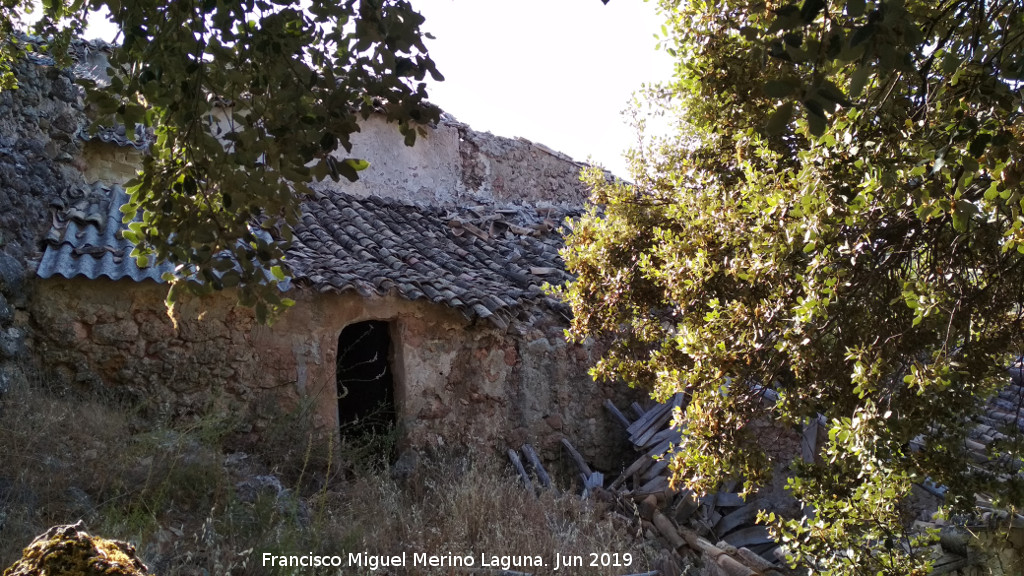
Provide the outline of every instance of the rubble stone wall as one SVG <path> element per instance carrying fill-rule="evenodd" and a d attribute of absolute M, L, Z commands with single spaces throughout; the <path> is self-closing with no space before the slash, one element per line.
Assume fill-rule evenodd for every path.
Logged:
<path fill-rule="evenodd" d="M 296 291 L 296 304 L 272 328 L 256 324 L 250 309 L 237 306 L 231 293 L 187 300 L 175 307 L 175 325 L 164 308 L 165 285 L 78 279 L 38 280 L 31 305 L 32 347 L 58 381 L 127 396 L 166 417 L 185 418 L 215 409 L 240 415 L 253 426 L 254 441 L 263 425 L 257 408 L 270 404 L 292 406 L 305 397 L 315 402 L 317 424 L 329 430 L 337 425 L 335 369 L 338 336 L 345 325 L 366 320 L 385 320 L 391 323 L 396 396 L 403 441 L 411 445 L 462 444 L 490 448 L 516 447 L 530 441 L 551 458 L 557 457 L 560 438 L 567 437 L 598 467 L 612 465 L 610 447 L 622 442 L 622 432 L 613 429 L 602 412 L 601 401 L 622 391 L 593 384 L 586 372 L 592 348 L 566 344 L 558 331 L 533 329 L 521 340 L 482 323 L 473 324 L 443 306 L 394 298 L 367 299 L 354 294 L 338 295 Z"/>
<path fill-rule="evenodd" d="M 355 296 L 299 294 L 299 304 L 270 329 L 256 325 L 249 310 L 237 307 L 232 293 L 180 304 L 175 327 L 162 304 L 166 288 L 155 284 L 76 279 L 30 280 L 43 250 L 41 240 L 57 211 L 88 182 L 123 183 L 133 177 L 141 156 L 136 148 L 98 137 L 82 142 L 83 104 L 71 73 L 36 62 L 19 64 L 20 90 L 0 92 L 0 392 L 26 376 L 17 364 L 31 355 L 55 377 L 69 384 L 131 396 L 165 415 L 180 417 L 215 408 L 253 415 L 262 401 L 293 403 L 302 397 L 319 398 L 317 418 L 326 427 L 336 423 L 334 368 L 338 333 L 349 323 L 373 318 L 393 321 L 399 408 L 407 439 L 412 443 L 461 442 L 499 447 L 531 442 L 550 455 L 558 454 L 558 440 L 568 436 L 599 468 L 610 453 L 606 445 L 623 442 L 602 411 L 601 401 L 621 392 L 621 386 L 596 386 L 586 374 L 592 350 L 566 344 L 557 325 L 513 337 L 482 322 L 474 325 L 445 307 L 396 299 L 365 299 Z M 539 144 L 478 133 L 448 116 L 407 148 L 395 126 L 373 117 L 362 123 L 352 154 L 372 162 L 358 183 L 321 182 L 316 187 L 433 205 L 508 202 L 532 205 L 581 205 L 587 194 L 577 177 L 582 165 Z"/>
<path fill-rule="evenodd" d="M 438 126 L 426 128 L 426 136 L 419 137 L 413 147 L 405 146 L 397 128 L 377 116 L 360 123 L 361 132 L 354 134 L 351 156 L 368 160 L 370 164 L 356 183 L 323 181 L 313 187 L 323 190 L 335 188 L 357 196 L 373 195 L 398 199 L 411 203 L 443 205 L 450 204 L 509 202 L 539 205 L 561 205 L 582 206 L 588 195 L 578 176 L 584 165 L 546 147 L 523 139 L 512 139 L 475 131 L 447 116 Z"/>
<path fill-rule="evenodd" d="M 78 89 L 73 83 L 71 74 L 54 67 L 21 61 L 14 64 L 14 71 L 19 81 L 19 89 L 0 91 L 0 397 L 9 387 L 25 381 L 24 364 L 27 330 L 25 309 L 30 286 L 26 279 L 33 273 L 31 263 L 42 255 L 41 239 L 51 225 L 51 207 L 62 205 L 72 191 L 83 186 L 84 182 L 75 162 L 82 147 L 76 137 L 82 112 Z"/>
<path fill-rule="evenodd" d="M 542 145 L 523 139 L 512 139 L 475 131 L 447 116 L 435 127 L 424 127 L 426 135 L 418 138 L 414 146 L 406 146 L 396 126 L 379 117 L 372 117 L 360 123 L 361 131 L 352 135 L 353 147 L 351 154 L 337 153 L 338 158 L 354 157 L 369 160 L 370 166 L 360 173 L 358 182 L 324 180 L 311 185 L 316 190 L 325 191 L 336 190 L 359 197 L 375 196 L 396 199 L 409 204 L 434 205 L 509 203 L 539 206 L 582 206 L 589 194 L 579 179 L 579 172 L 585 165 Z M 87 142 L 78 163 L 88 182 L 101 181 L 107 184 L 123 184 L 133 177 L 141 161 L 141 153 L 134 148 L 97 140 Z"/>

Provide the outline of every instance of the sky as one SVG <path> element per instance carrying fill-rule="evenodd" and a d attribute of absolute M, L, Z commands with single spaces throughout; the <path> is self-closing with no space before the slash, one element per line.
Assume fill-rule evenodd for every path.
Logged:
<path fill-rule="evenodd" d="M 518 136 L 543 144 L 579 160 L 590 159 L 622 177 L 628 176 L 621 153 L 635 142 L 635 133 L 621 113 L 642 84 L 665 80 L 671 77 L 672 61 L 666 53 L 655 50 L 655 34 L 662 26 L 652 3 L 635 0 L 611 0 L 606 6 L 599 0 L 413 0 L 413 5 L 427 18 L 423 28 L 437 37 L 426 46 L 446 81 L 427 85 L 432 102 L 476 130 L 512 137 Z"/>
<path fill-rule="evenodd" d="M 611 0 L 606 6 L 599 0 L 412 0 L 413 7 L 427 18 L 423 28 L 437 39 L 426 40 L 428 51 L 446 80 L 427 84 L 430 100 L 471 128 L 508 137 L 522 137 L 564 153 L 577 160 L 594 162 L 624 178 L 628 178 L 622 153 L 635 142 L 635 133 L 622 113 L 641 84 L 666 80 L 671 76 L 672 62 L 668 55 L 655 49 L 655 34 L 662 26 L 652 3 L 639 0 Z M 114 31 L 95 18 L 86 36 L 112 38 Z"/>

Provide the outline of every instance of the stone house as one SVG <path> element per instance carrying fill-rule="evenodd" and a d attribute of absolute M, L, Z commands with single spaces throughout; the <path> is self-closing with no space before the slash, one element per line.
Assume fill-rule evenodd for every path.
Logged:
<path fill-rule="evenodd" d="M 318 183 L 315 197 L 306 202 L 288 259 L 295 276 L 281 288 L 297 303 L 271 327 L 257 325 L 250 310 L 237 305 L 231 292 L 186 299 L 168 316 L 160 268 L 140 269 L 129 255 L 132 247 L 119 235 L 124 183 L 133 175 L 146 142 L 116 129 L 87 136 L 80 101 L 69 97 L 54 103 L 54 83 L 63 86 L 70 76 L 36 60 L 30 82 L 37 101 L 27 103 L 6 95 L 15 114 L 9 133 L 43 146 L 39 161 L 61 172 L 33 191 L 35 204 L 18 217 L 43 223 L 22 234 L 15 254 L 34 275 L 18 304 L 18 334 L 51 374 L 65 382 L 104 389 L 138 400 L 161 414 L 184 418 L 215 409 L 242 419 L 256 442 L 270 412 L 303 404 L 311 407 L 317 425 L 327 430 L 369 419 L 394 420 L 406 445 L 464 444 L 505 449 L 529 441 L 553 455 L 562 436 L 571 438 L 591 462 L 608 464 L 608 445 L 623 442 L 601 410 L 602 400 L 623 394 L 620 386 L 595 384 L 587 374 L 594 346 L 566 344 L 562 335 L 568 310 L 542 288 L 568 279 L 558 255 L 565 218 L 578 214 L 586 194 L 577 179 L 581 164 L 538 144 L 479 133 L 447 116 L 413 147 L 405 147 L 396 129 L 372 117 L 355 137 L 353 154 L 372 160 L 357 184 Z M 39 128 L 46 116 L 67 116 L 63 155 L 45 151 L 54 136 Z"/>

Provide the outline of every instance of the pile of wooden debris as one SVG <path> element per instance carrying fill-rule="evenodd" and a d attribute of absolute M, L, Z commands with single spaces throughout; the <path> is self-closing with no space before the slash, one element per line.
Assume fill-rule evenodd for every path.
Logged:
<path fill-rule="evenodd" d="M 609 414 L 622 425 L 634 448 L 643 454 L 607 485 L 603 473 L 593 471 L 568 439 L 562 439 L 562 446 L 579 473 L 585 496 L 610 503 L 608 515 L 626 529 L 641 530 L 652 539 L 661 538 L 679 574 L 682 566 L 691 565 L 699 558 L 707 574 L 715 576 L 780 576 L 789 572 L 783 565 L 780 548 L 764 526 L 754 524 L 758 511 L 772 506 L 756 495 L 744 500 L 735 490 L 739 483 L 728 483 L 717 493 L 698 497 L 689 490 L 675 490 L 670 486 L 667 454 L 681 439 L 681 432 L 671 427 L 674 408 L 683 406 L 684 394 L 678 394 L 667 404 L 656 404 L 645 410 L 636 402 L 629 408 L 635 419 L 629 419 L 610 401 L 604 402 Z M 519 451 L 510 449 L 508 455 L 524 484 L 533 491 L 535 482 L 543 488 L 551 488 L 551 479 L 532 446 L 527 444 Z M 671 567 L 656 573 L 667 573 Z M 532 468 L 533 478 L 526 470 Z"/>

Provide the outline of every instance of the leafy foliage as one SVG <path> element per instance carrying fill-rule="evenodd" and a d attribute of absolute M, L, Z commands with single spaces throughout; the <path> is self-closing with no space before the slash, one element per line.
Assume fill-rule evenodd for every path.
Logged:
<path fill-rule="evenodd" d="M 417 124 L 438 119 L 438 110 L 426 102 L 425 75 L 442 79 L 423 44 L 420 29 L 424 19 L 404 0 L 206 0 L 185 2 L 93 0 L 51 0 L 43 3 L 44 18 L 36 25 L 36 32 L 52 39 L 51 52 L 67 61 L 66 43 L 81 30 L 88 14 L 106 8 L 121 32 L 121 44 L 110 59 L 110 85 L 89 91 L 97 125 L 145 126 L 155 136 L 138 177 L 129 185 L 130 201 L 124 208 L 126 223 L 141 214 L 126 235 L 139 246 L 136 254 L 144 266 L 150 256 L 177 264 L 169 301 L 184 287 L 197 292 L 238 286 L 242 303 L 255 306 L 261 320 L 288 304 L 271 284 L 287 274 L 282 250 L 299 215 L 298 201 L 313 179 L 344 177 L 354 182 L 367 163 L 358 159 L 336 160 L 337 149 L 351 150 L 351 134 L 359 130 L 356 121 L 380 110 L 397 125 L 409 146 L 416 140 Z M 13 9 L 30 2 L 5 1 L 0 33 L 11 31 Z M 6 33 L 1 58 L 25 47 Z"/>
<path fill-rule="evenodd" d="M 1024 78 L 1024 4 L 1019 0 L 808 0 L 791 4 L 753 0 L 662 2 L 664 45 L 677 59 L 675 81 L 649 90 L 647 100 L 674 118 L 675 135 L 654 139 L 632 154 L 634 184 L 606 183 L 596 172 L 587 175 L 597 207 L 575 225 L 564 257 L 578 279 L 563 291 L 575 313 L 570 336 L 605 338 L 610 348 L 592 372 L 648 388 L 661 398 L 683 389 L 693 397 L 684 415 L 689 425 L 672 468 L 682 481 L 709 490 L 725 477 L 743 476 L 751 485 L 767 478 L 765 445 L 752 435 L 750 423 L 760 418 L 794 428 L 823 413 L 831 430 L 819 460 L 794 464 L 790 490 L 816 513 L 802 520 L 768 519 L 791 546 L 794 561 L 824 574 L 923 574 L 929 562 L 918 547 L 924 540 L 906 535 L 898 514 L 912 484 L 929 479 L 948 488 L 947 504 L 959 512 L 972 508 L 976 491 L 991 494 L 1004 505 L 1024 506 L 1024 482 L 1012 471 L 1022 454 L 1021 430 L 1010 424 L 984 467 L 973 466 L 964 440 L 986 398 L 1005 382 L 1007 363 L 1022 352 L 1024 301 L 1024 128 L 1021 91 Z M 768 387 L 780 393 L 777 404 L 763 398 Z"/>

